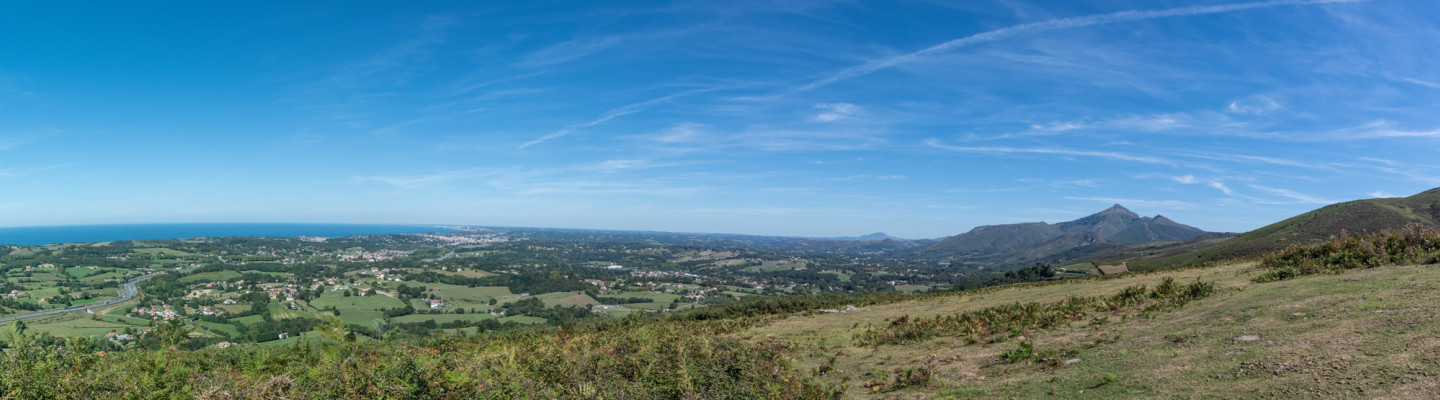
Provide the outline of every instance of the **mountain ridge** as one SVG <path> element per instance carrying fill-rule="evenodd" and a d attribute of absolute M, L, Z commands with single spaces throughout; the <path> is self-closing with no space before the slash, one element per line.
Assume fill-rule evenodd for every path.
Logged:
<path fill-rule="evenodd" d="M 945 238 L 923 249 L 925 253 L 937 256 L 948 256 L 974 263 L 1008 267 L 1021 266 L 1066 253 L 1070 259 L 1091 252 L 1077 249 L 1098 251 L 1119 246 L 1165 241 L 1182 241 L 1209 233 L 1203 230 L 1176 222 L 1163 216 L 1143 217 L 1118 203 L 1104 210 L 1070 221 L 1056 223 L 1038 222 L 979 226 L 968 232 Z"/>

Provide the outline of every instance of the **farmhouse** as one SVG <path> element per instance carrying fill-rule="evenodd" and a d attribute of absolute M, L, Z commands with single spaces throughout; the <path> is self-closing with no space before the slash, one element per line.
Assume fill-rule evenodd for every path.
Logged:
<path fill-rule="evenodd" d="M 1126 263 L 1122 262 L 1121 264 L 1115 265 L 1096 265 L 1102 275 L 1114 275 L 1121 274 L 1129 272 Z"/>

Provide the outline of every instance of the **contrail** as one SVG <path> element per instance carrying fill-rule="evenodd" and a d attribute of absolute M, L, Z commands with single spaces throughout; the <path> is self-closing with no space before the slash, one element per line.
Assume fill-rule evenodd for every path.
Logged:
<path fill-rule="evenodd" d="M 971 45 L 999 40 L 1028 33 L 1042 32 L 1122 22 L 1179 16 L 1187 16 L 1224 13 L 1243 10 L 1289 5 L 1316 5 L 1320 4 L 1362 2 L 1367 0 L 1278 0 L 1274 1 L 1257 2 L 1212 6 L 1197 6 L 1148 11 L 1126 11 L 1106 14 L 1056 19 L 1017 25 L 984 32 L 956 39 L 910 53 L 872 61 L 845 69 L 835 74 L 792 90 L 785 94 L 790 94 L 812 90 L 839 81 L 871 73 L 883 69 L 910 62 L 929 55 Z"/>
<path fill-rule="evenodd" d="M 538 138 L 520 145 L 518 148 L 523 149 L 543 142 L 570 134 L 576 128 L 591 127 L 619 117 L 644 111 L 645 108 L 655 104 L 667 102 L 673 99 L 687 95 L 709 91 L 714 89 L 700 89 L 681 92 L 658 98 L 631 104 L 610 110 L 597 119 L 589 122 L 573 125 L 555 132 Z"/>

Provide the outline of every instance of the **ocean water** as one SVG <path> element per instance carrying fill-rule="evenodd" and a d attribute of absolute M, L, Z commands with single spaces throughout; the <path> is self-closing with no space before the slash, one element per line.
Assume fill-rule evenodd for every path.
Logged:
<path fill-rule="evenodd" d="M 454 230 L 430 226 L 412 225 L 346 224 L 292 224 L 270 223 L 190 223 L 186 224 L 132 224 L 20 227 L 0 228 L 0 245 L 43 245 L 55 243 L 82 242 L 97 242 L 123 240 L 169 239 L 204 237 L 254 236 L 287 237 L 309 236 L 330 237 L 438 232 L 450 232 Z"/>

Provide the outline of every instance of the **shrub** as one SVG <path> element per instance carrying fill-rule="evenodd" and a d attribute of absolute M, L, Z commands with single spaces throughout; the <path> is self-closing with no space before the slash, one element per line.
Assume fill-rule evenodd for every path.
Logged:
<path fill-rule="evenodd" d="M 1021 341 L 1017 348 L 1005 351 L 1000 357 L 1000 360 L 1008 364 L 1013 364 L 1030 360 L 1035 355 L 1033 343 L 1029 341 Z"/>
<path fill-rule="evenodd" d="M 1440 261 L 1440 232 L 1418 225 L 1411 224 L 1398 232 L 1385 232 L 1380 234 L 1360 236 L 1351 236 L 1343 232 L 1339 237 L 1319 244 L 1308 246 L 1293 245 L 1283 251 L 1265 256 L 1260 265 L 1266 272 L 1253 280 L 1257 282 L 1267 282 L 1284 280 L 1302 276 L 1343 273 L 1346 269 L 1371 268 L 1386 265 L 1433 263 Z"/>
<path fill-rule="evenodd" d="M 1155 290 L 1147 292 L 1144 286 L 1131 286 L 1110 297 L 1073 297 L 1053 303 L 1016 303 L 985 308 L 947 316 L 943 315 L 930 318 L 912 318 L 907 315 L 896 318 L 885 326 L 871 327 L 853 337 L 859 346 L 895 345 L 916 342 L 938 337 L 960 337 L 969 345 L 985 339 L 1002 340 L 1007 337 L 1020 336 L 1023 332 L 1036 329 L 1052 329 L 1091 317 L 1095 313 L 1135 310 L 1160 311 L 1181 307 L 1190 301 L 1206 297 L 1214 293 L 1214 283 L 1197 281 L 1182 288 L 1169 279 Z M 1098 316 L 1091 321 L 1100 321 Z"/>

